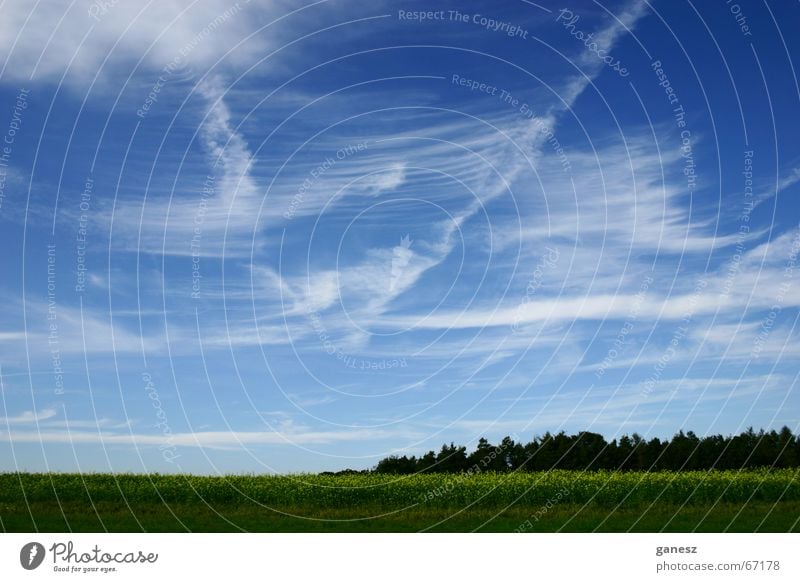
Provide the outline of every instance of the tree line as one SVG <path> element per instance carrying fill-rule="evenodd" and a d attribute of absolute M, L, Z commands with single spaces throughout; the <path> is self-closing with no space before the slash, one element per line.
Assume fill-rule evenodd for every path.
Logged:
<path fill-rule="evenodd" d="M 752 427 L 736 436 L 715 435 L 699 437 L 692 431 L 680 431 L 667 441 L 654 438 L 647 440 L 635 433 L 607 442 L 601 434 L 583 431 L 569 436 L 563 431 L 556 434 L 547 433 L 527 443 L 516 442 L 508 436 L 495 446 L 484 438 L 480 439 L 475 450 L 468 452 L 466 446 L 443 445 L 439 452 L 430 451 L 421 456 L 390 456 L 379 461 L 374 472 L 392 474 L 481 472 L 486 471 L 544 471 L 553 469 L 594 470 L 604 469 L 629 471 L 737 469 L 767 467 L 783 468 L 800 466 L 800 438 L 785 426 L 779 431 L 754 431 Z"/>

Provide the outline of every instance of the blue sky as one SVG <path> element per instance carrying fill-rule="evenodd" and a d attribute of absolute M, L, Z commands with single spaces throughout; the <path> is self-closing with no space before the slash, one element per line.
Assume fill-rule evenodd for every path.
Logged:
<path fill-rule="evenodd" d="M 384 456 L 509 435 L 526 441 L 546 431 L 596 431 L 611 439 L 626 432 L 667 438 L 679 429 L 728 434 L 749 427 L 798 427 L 798 307 L 800 303 L 800 144 L 797 140 L 800 91 L 793 63 L 800 15 L 795 5 L 626 1 L 602 3 L 456 2 L 213 2 L 33 4 L 14 0 L 0 7 L 0 208 L 2 260 L 0 331 L 0 469 L 105 471 L 293 472 L 371 467 Z"/>

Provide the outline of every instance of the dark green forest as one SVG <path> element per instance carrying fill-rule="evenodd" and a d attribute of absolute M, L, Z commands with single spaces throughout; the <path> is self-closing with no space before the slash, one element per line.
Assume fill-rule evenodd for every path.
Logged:
<path fill-rule="evenodd" d="M 391 456 L 380 461 L 375 468 L 375 472 L 392 474 L 437 473 L 453 473 L 487 471 L 545 471 L 555 469 L 636 471 L 738 469 L 769 467 L 787 468 L 800 466 L 800 438 L 785 426 L 779 431 L 755 431 L 751 428 L 735 436 L 716 435 L 699 437 L 692 431 L 676 433 L 669 441 L 653 438 L 647 441 L 635 433 L 608 442 L 601 434 L 583 431 L 575 435 L 545 433 L 527 443 L 516 442 L 510 437 L 506 437 L 495 446 L 482 437 L 473 452 L 467 452 L 467 447 L 453 444 L 443 445 L 439 452 L 431 451 L 421 456 Z"/>

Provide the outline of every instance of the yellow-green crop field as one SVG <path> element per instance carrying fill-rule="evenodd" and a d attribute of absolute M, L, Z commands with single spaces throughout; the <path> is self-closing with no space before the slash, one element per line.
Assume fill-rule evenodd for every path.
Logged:
<path fill-rule="evenodd" d="M 7 531 L 527 531 L 797 531 L 800 518 L 800 470 L 783 470 L 661 472 L 557 471 L 537 473 L 425 474 L 398 476 L 375 474 L 258 476 L 218 476 L 106 474 L 52 474 L 0 473 L 0 526 Z"/>

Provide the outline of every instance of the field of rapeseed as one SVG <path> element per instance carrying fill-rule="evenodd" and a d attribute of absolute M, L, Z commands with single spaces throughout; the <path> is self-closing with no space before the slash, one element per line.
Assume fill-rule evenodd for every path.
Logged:
<path fill-rule="evenodd" d="M 605 505 L 650 503 L 693 504 L 800 501 L 800 471 L 793 469 L 778 470 L 655 472 L 586 472 L 559 470 L 539 473 L 514 473 L 385 475 L 370 473 L 340 475 L 220 476 L 105 474 L 46 474 L 12 473 L 0 474 L 0 503 L 60 502 L 73 503 L 125 502 L 235 504 L 258 504 L 270 507 L 379 507 L 400 509 L 415 506 L 454 508 L 475 505 L 487 507 L 538 506 L 558 495 L 572 503 Z"/>

